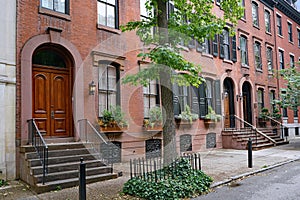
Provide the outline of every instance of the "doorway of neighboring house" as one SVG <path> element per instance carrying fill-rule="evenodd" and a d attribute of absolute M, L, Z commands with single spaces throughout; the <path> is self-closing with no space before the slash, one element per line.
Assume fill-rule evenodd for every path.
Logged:
<path fill-rule="evenodd" d="M 252 124 L 252 111 L 251 94 L 251 86 L 249 82 L 244 82 L 242 87 L 243 103 L 243 116 L 245 121 L 251 124 Z"/>
<path fill-rule="evenodd" d="M 44 46 L 39 48 L 34 52 L 32 60 L 32 111 L 33 117 L 41 133 L 46 137 L 67 137 L 72 136 L 72 114 L 71 110 L 72 106 L 71 97 L 72 74 L 71 69 L 71 62 L 63 52 L 62 50 L 49 46 Z"/>
<path fill-rule="evenodd" d="M 235 126 L 235 119 L 234 114 L 235 116 L 234 99 L 235 101 L 234 94 L 234 87 L 232 79 L 228 78 L 227 77 L 224 81 L 224 87 L 223 85 L 224 91 L 223 89 L 224 103 L 224 116 L 225 114 L 224 127 L 227 128 L 234 128 Z"/>

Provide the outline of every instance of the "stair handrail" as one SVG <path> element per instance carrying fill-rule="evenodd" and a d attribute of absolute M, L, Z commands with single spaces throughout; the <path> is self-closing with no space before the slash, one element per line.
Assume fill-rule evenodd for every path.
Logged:
<path fill-rule="evenodd" d="M 100 139 L 106 144 L 107 144 L 107 142 L 101 135 L 97 130 L 91 123 L 88 119 L 82 119 L 78 120 L 78 124 L 79 123 L 82 121 L 86 121 L 86 124 L 90 125 L 89 126 Z M 88 142 L 87 137 L 87 132 L 85 129 L 84 133 L 85 131 L 85 141 Z M 86 127 L 85 128 L 86 130 Z"/>
<path fill-rule="evenodd" d="M 82 119 L 78 120 L 79 129 L 80 133 L 84 133 L 86 146 L 87 145 L 90 146 L 93 151 L 94 155 L 94 157 L 96 156 L 98 160 L 101 160 L 104 164 L 109 165 L 111 165 L 111 168 L 113 168 L 113 164 L 110 160 L 103 157 L 103 152 L 100 151 L 101 147 L 100 143 L 98 144 L 96 140 L 97 140 L 98 137 L 101 143 L 102 142 L 107 145 L 108 145 L 109 141 L 105 140 L 103 136 L 101 134 L 93 125 L 88 119 Z M 90 137 L 96 136 L 96 139 L 95 137 L 90 141 L 88 138 L 87 128 L 90 127 L 94 133 L 95 134 L 89 134 Z M 85 126 L 80 126 L 83 124 L 81 124 L 83 121 Z M 84 138 L 79 138 L 83 141 L 84 141 Z"/>
<path fill-rule="evenodd" d="M 29 119 L 28 121 L 27 119 L 28 125 L 28 129 L 29 133 L 28 133 L 31 138 L 31 143 L 32 145 L 35 149 L 38 155 L 43 168 L 43 172 L 42 183 L 44 186 L 46 179 L 46 175 L 48 172 L 48 146 L 43 137 L 35 121 L 35 119 Z"/>
<path fill-rule="evenodd" d="M 275 122 L 281 126 L 285 128 L 289 128 L 283 124 L 277 120 L 276 120 L 273 118 L 269 116 L 266 116 L 267 118 Z"/>
<path fill-rule="evenodd" d="M 236 119 L 237 118 L 238 119 L 249 126 L 259 134 L 267 139 L 273 143 L 276 144 L 276 141 L 262 132 L 253 125 L 248 122 L 247 122 L 236 115 L 234 115 Z"/>

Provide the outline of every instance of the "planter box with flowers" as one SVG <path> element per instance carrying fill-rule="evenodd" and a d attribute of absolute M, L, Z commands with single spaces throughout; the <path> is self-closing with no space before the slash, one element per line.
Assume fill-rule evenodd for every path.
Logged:
<path fill-rule="evenodd" d="M 208 113 L 205 117 L 204 119 L 204 123 L 206 128 L 211 127 L 215 127 L 216 123 L 220 121 L 221 119 L 221 115 L 215 113 L 215 112 L 211 106 L 208 106 Z"/>
<path fill-rule="evenodd" d="M 144 131 L 149 132 L 147 131 L 153 132 L 157 132 L 162 131 L 162 115 L 161 108 L 159 107 L 154 107 L 150 109 L 149 114 L 149 119 L 144 119 L 143 122 L 143 127 Z"/>
<path fill-rule="evenodd" d="M 270 116 L 270 114 L 268 108 L 263 107 L 261 110 L 261 112 L 259 114 L 258 121 L 258 125 L 261 127 L 266 127 L 266 125 L 269 120 L 268 116 Z"/>
<path fill-rule="evenodd" d="M 279 110 L 276 106 L 273 110 L 273 112 L 271 114 L 272 119 L 273 119 L 275 120 L 271 120 L 271 125 L 274 126 L 275 126 L 279 125 L 278 121 L 279 123 L 281 120 L 282 115 L 281 115 Z"/>
<path fill-rule="evenodd" d="M 197 120 L 198 118 L 199 120 L 199 118 L 198 114 L 191 113 L 190 107 L 187 105 L 185 108 L 185 110 L 175 118 L 175 121 L 178 129 L 179 127 L 186 128 L 190 128 L 192 126 L 193 122 Z"/>
<path fill-rule="evenodd" d="M 98 118 L 98 123 L 100 130 L 100 132 L 123 132 L 127 130 L 128 126 L 128 124 L 124 116 L 126 115 L 121 111 L 121 107 L 119 106 L 111 106 L 109 110 L 106 110 L 106 109 L 102 112 L 102 116 L 99 120 Z"/>

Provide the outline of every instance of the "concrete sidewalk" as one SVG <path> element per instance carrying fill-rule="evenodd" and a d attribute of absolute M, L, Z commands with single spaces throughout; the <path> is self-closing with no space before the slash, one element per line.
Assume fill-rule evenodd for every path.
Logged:
<path fill-rule="evenodd" d="M 213 177 L 214 181 L 213 186 L 217 186 L 245 176 L 257 173 L 295 160 L 300 159 L 300 139 L 295 139 L 290 141 L 290 144 L 257 151 L 253 151 L 253 168 L 248 168 L 247 150 L 214 149 L 203 152 L 201 152 L 202 170 L 209 175 Z M 69 188 L 50 192 L 38 195 L 31 191 L 29 187 L 23 183 L 16 181 L 12 181 L 9 186 L 0 188 L 0 199 L 23 200 L 35 200 L 39 199 L 46 200 L 52 199 L 59 200 L 74 200 L 78 199 L 78 187 Z M 114 199 L 137 199 L 119 195 L 122 189 L 123 184 L 129 179 L 129 175 L 128 171 L 129 167 L 128 163 L 122 163 L 115 166 L 116 170 L 120 170 L 123 171 L 123 176 L 116 179 L 87 185 L 87 200 L 99 199 L 103 200 Z"/>

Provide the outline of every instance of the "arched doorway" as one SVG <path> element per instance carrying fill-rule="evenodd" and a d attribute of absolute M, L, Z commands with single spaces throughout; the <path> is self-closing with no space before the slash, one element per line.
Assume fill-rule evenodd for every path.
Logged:
<path fill-rule="evenodd" d="M 252 111 L 251 94 L 251 90 L 252 92 L 251 86 L 249 82 L 244 82 L 242 87 L 243 103 L 243 116 L 245 121 L 251 124 L 252 124 Z"/>
<path fill-rule="evenodd" d="M 34 52 L 32 58 L 32 114 L 41 133 L 46 137 L 68 137 L 73 135 L 72 116 L 72 103 L 71 98 L 72 92 L 72 63 L 70 57 L 66 52 L 66 50 L 62 49 L 55 45 L 48 44 L 39 47 Z"/>
<path fill-rule="evenodd" d="M 225 114 L 224 127 L 227 128 L 234 128 L 235 126 L 235 121 L 234 114 L 235 116 L 234 99 L 235 101 L 234 94 L 234 87 L 232 79 L 228 78 L 227 77 L 224 81 L 223 93 L 224 97 L 224 116 Z"/>

